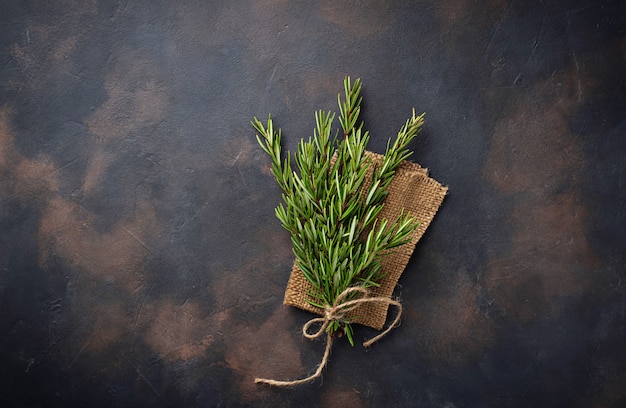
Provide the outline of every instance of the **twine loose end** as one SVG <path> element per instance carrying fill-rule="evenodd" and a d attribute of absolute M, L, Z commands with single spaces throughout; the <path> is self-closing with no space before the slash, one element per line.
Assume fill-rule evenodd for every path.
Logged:
<path fill-rule="evenodd" d="M 366 289 L 358 287 L 351 287 L 342 292 L 337 298 L 333 305 L 326 307 L 324 317 L 314 318 L 310 320 L 304 325 L 302 330 L 305 337 L 312 339 L 318 337 L 324 333 L 331 322 L 337 320 L 343 319 L 347 313 L 362 304 L 379 302 L 398 307 L 398 312 L 392 324 L 384 331 L 376 336 L 364 342 L 363 346 L 368 347 L 383 337 L 390 331 L 398 325 L 402 311 L 402 306 L 400 302 L 386 297 L 367 297 L 368 292 Z M 325 351 L 322 360 L 313 375 L 302 379 L 291 381 L 282 381 L 270 379 L 259 378 L 255 378 L 254 382 L 283 387 L 293 386 L 310 382 L 319 377 L 327 364 L 332 344 L 332 338 L 331 334 L 327 332 L 327 338 Z M 341 303 L 345 297 L 354 292 L 362 293 L 364 297 L 355 299 Z M 310 326 L 315 323 L 322 323 L 318 330 L 312 333 L 307 332 Z"/>

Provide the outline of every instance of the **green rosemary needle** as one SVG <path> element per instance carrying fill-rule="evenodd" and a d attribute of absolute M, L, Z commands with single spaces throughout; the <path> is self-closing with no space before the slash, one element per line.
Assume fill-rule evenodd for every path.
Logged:
<path fill-rule="evenodd" d="M 338 96 L 341 137 L 331 136 L 335 113 L 320 111 L 315 113 L 316 127 L 311 138 L 299 142 L 297 152 L 293 155 L 294 171 L 290 152 L 283 158 L 281 146 L 281 131 L 275 129 L 270 114 L 265 125 L 255 117 L 252 124 L 257 131 L 257 141 L 272 160 L 271 170 L 283 192 L 282 199 L 275 212 L 282 225 L 290 234 L 297 265 L 314 289 L 309 293 L 311 305 L 321 308 L 330 307 L 346 289 L 356 286 L 367 288 L 377 286 L 384 275 L 380 261 L 381 257 L 410 240 L 410 236 L 419 224 L 410 214 L 404 213 L 394 220 L 379 219 L 389 187 L 398 166 L 413 153 L 406 147 L 421 130 L 424 114 L 416 116 L 414 109 L 412 115 L 401 128 L 393 142 L 389 139 L 382 162 L 376 167 L 365 153 L 369 139 L 369 132 L 363 130 L 363 122 L 357 124 L 361 107 L 361 82 L 359 78 L 352 83 L 350 77 L 344 79 L 344 99 Z M 329 323 L 327 330 L 330 334 L 342 330 L 353 346 L 353 331 L 348 317 Z M 344 301 L 351 300 L 349 295 Z"/>

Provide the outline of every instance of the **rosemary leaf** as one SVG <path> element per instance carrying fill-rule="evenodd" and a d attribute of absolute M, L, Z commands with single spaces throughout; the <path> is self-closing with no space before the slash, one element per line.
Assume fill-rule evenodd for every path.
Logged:
<path fill-rule="evenodd" d="M 291 153 L 282 158 L 281 129 L 275 130 L 271 114 L 265 124 L 255 117 L 251 123 L 258 133 L 256 138 L 261 148 L 272 158 L 271 170 L 283 192 L 283 201 L 276 209 L 276 215 L 285 229 L 290 232 L 297 265 L 314 289 L 308 293 L 309 303 L 319 308 L 332 307 L 341 293 L 350 287 L 359 286 L 364 288 L 377 287 L 384 274 L 379 260 L 394 249 L 408 242 L 412 233 L 419 224 L 410 214 L 404 212 L 393 221 L 379 218 L 391 182 L 399 165 L 413 153 L 406 147 L 422 129 L 424 114 L 417 116 L 414 109 L 411 116 L 400 129 L 395 140 L 388 141 L 382 163 L 375 167 L 365 153 L 369 139 L 369 133 L 363 130 L 363 123 L 358 123 L 362 99 L 360 95 L 362 84 L 359 78 L 353 81 L 347 76 L 344 81 L 344 96 L 338 95 L 339 119 L 343 138 L 331 137 L 335 113 L 320 111 L 315 113 L 316 125 L 311 138 L 301 140 L 294 156 L 295 171 L 292 167 Z M 346 317 L 329 324 L 327 329 L 331 334 L 340 330 L 345 333 L 350 343 L 354 345 L 352 324 Z M 368 168 L 372 172 L 368 181 Z M 346 296 L 344 302 L 354 297 Z"/>

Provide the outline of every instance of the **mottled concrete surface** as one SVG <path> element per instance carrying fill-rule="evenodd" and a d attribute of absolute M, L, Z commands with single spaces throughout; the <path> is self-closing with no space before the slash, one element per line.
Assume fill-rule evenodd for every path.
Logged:
<path fill-rule="evenodd" d="M 0 4 L 0 396 L 2 407 L 208 407 L 212 406 L 323 407 L 617 407 L 626 405 L 626 3 L 619 1 L 284 1 L 32 1 L 5 1 Z M 324 343 L 303 339 L 299 330 L 310 314 L 280 304 L 292 262 L 289 238 L 272 213 L 281 196 L 268 170 L 269 161 L 256 145 L 249 119 L 271 113 L 283 130 L 287 149 L 312 132 L 314 109 L 333 109 L 345 74 L 364 79 L 364 119 L 372 134 L 371 150 L 380 152 L 414 107 L 427 113 L 427 125 L 414 147 L 414 160 L 431 169 L 431 175 L 450 188 L 449 196 L 414 255 L 396 291 L 405 306 L 402 325 L 369 351 L 338 340 L 322 380 L 285 391 L 253 384 L 254 375 L 293 380 L 309 373 L 320 359 Z M 375 331 L 359 327 L 356 337 L 370 337 Z"/>

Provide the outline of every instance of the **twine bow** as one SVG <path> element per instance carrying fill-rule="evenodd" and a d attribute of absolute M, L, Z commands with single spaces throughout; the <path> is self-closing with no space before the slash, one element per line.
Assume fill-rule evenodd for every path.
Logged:
<path fill-rule="evenodd" d="M 402 311 L 402 306 L 400 302 L 387 297 L 368 297 L 368 292 L 365 288 L 359 287 L 350 287 L 341 293 L 336 299 L 332 306 L 327 305 L 324 310 L 324 316 L 309 320 L 302 328 L 303 335 L 307 338 L 312 339 L 320 337 L 325 332 L 327 332 L 327 337 L 325 351 L 321 362 L 314 373 L 308 377 L 302 379 L 291 381 L 280 381 L 271 379 L 255 378 L 255 383 L 262 383 L 284 387 L 297 385 L 309 382 L 320 376 L 327 363 L 332 344 L 332 336 L 327 330 L 328 326 L 333 322 L 343 320 L 348 313 L 356 308 L 360 305 L 368 303 L 383 303 L 387 305 L 393 305 L 398 308 L 398 312 L 393 322 L 381 333 L 363 343 L 363 347 L 368 347 L 383 337 L 399 323 Z M 361 293 L 363 297 L 343 302 L 346 297 L 353 293 Z M 309 329 L 313 324 L 321 323 L 317 331 L 310 333 Z"/>

